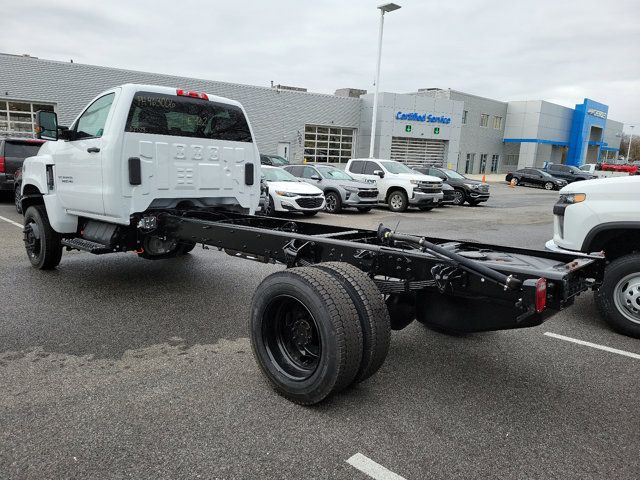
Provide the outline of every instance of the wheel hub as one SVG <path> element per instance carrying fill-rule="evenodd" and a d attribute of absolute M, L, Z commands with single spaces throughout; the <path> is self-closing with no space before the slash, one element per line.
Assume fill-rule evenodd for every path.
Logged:
<path fill-rule="evenodd" d="M 620 281 L 616 287 L 614 301 L 619 312 L 629 320 L 635 323 L 640 323 L 640 274 L 636 273 L 627 276 Z"/>
<path fill-rule="evenodd" d="M 28 223 L 24 229 L 24 235 L 23 239 L 27 251 L 30 256 L 33 257 L 37 256 L 39 252 L 40 235 L 38 226 L 34 223 Z"/>
<path fill-rule="evenodd" d="M 298 348 L 303 348 L 311 341 L 312 335 L 312 328 L 306 320 L 302 319 L 297 319 L 294 323 L 291 329 L 292 340 Z"/>

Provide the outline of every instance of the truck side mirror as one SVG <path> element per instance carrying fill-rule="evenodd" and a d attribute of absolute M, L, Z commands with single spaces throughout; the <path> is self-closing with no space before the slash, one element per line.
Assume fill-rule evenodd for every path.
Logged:
<path fill-rule="evenodd" d="M 36 138 L 45 140 L 58 141 L 58 128 L 57 115 L 55 112 L 45 111 L 37 111 L 36 114 L 35 128 Z"/>
<path fill-rule="evenodd" d="M 381 170 L 374 170 L 373 174 L 379 176 L 380 178 L 384 178 L 384 172 Z"/>

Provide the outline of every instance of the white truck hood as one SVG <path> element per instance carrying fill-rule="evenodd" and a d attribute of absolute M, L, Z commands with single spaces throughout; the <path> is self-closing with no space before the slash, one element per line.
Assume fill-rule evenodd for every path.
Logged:
<path fill-rule="evenodd" d="M 620 177 L 613 177 L 582 181 L 573 182 L 564 187 L 560 190 L 560 194 L 583 193 L 633 193 L 640 192 L 640 176 L 622 176 Z"/>
<path fill-rule="evenodd" d="M 400 178 L 410 180 L 422 181 L 427 182 L 443 182 L 440 178 L 428 175 L 418 173 L 414 174 L 406 173 L 400 173 L 398 174 L 392 174 L 396 178 Z"/>

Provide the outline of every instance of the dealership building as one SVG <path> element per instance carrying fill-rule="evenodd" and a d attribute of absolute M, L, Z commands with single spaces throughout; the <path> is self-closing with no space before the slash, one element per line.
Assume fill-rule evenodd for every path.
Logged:
<path fill-rule="evenodd" d="M 305 161 L 344 163 L 351 157 L 368 157 L 371 134 L 375 135 L 375 156 L 416 164 L 444 165 L 464 173 L 499 173 L 518 168 L 543 166 L 547 162 L 575 165 L 617 158 L 624 124 L 608 118 L 608 106 L 587 98 L 572 109 L 542 100 L 504 102 L 449 89 L 427 88 L 408 93 L 379 93 L 376 131 L 372 133 L 373 95 L 357 89 L 340 89 L 333 95 L 308 92 L 304 89 L 280 86 L 262 87 L 40 59 L 29 56 L 0 54 L 0 136 L 32 136 L 34 111 L 46 109 L 57 111 L 61 125 L 69 125 L 87 103 L 102 91 L 124 83 L 155 84 L 206 92 L 240 101 L 247 111 L 260 153 L 283 155 L 295 164 Z"/>

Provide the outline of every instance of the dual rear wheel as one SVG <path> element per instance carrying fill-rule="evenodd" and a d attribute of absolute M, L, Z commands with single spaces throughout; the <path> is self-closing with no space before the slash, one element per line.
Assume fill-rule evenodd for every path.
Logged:
<path fill-rule="evenodd" d="M 390 332 L 389 316 L 381 294 L 373 281 L 358 268 L 343 263 L 330 262 L 310 267 L 299 267 L 272 274 L 259 285 L 253 298 L 250 321 L 250 333 L 253 352 L 259 366 L 275 390 L 289 400 L 306 405 L 315 404 L 355 383 L 361 382 L 375 373 L 384 362 L 389 348 Z"/>

